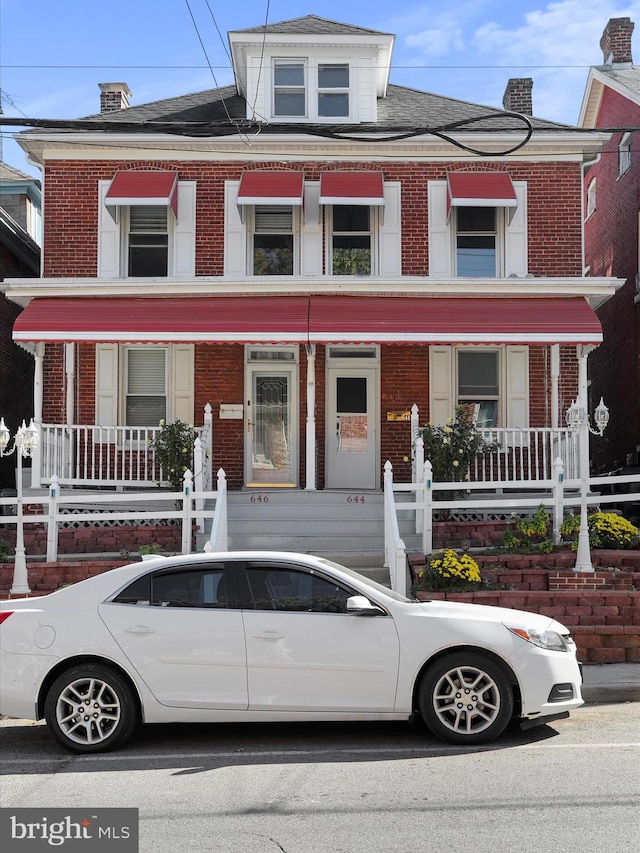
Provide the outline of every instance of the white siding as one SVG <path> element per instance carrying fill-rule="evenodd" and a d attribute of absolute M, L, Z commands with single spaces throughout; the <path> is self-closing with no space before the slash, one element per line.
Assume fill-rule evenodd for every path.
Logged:
<path fill-rule="evenodd" d="M 194 346 L 190 343 L 171 346 L 171 412 L 173 420 L 178 419 L 186 423 L 194 423 Z"/>
<path fill-rule="evenodd" d="M 306 182 L 304 186 L 304 203 L 302 213 L 301 238 L 300 242 L 301 262 L 301 276 L 320 276 L 322 272 L 322 230 L 319 200 L 320 187 L 319 182 Z"/>

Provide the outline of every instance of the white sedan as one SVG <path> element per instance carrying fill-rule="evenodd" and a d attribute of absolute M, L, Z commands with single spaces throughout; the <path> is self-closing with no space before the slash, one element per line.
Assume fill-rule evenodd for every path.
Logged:
<path fill-rule="evenodd" d="M 513 610 L 442 601 L 419 602 L 398 594 L 345 567 L 314 556 L 276 552 L 231 552 L 154 558 L 115 569 L 41 597 L 0 602 L 0 713 L 12 717 L 46 721 L 52 736 L 67 750 L 78 753 L 101 752 L 121 746 L 141 723 L 271 721 L 408 720 L 417 712 L 434 735 L 458 744 L 480 744 L 498 737 L 514 717 L 525 727 L 563 717 L 582 704 L 581 675 L 574 644 L 566 628 L 549 617 Z"/>

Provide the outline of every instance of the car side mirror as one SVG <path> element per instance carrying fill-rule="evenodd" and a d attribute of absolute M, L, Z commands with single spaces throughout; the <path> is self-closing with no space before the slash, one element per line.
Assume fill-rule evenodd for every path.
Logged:
<path fill-rule="evenodd" d="M 366 596 L 360 595 L 355 595 L 348 598 L 346 604 L 347 612 L 360 616 L 373 616 L 384 615 L 384 611 L 370 601 Z"/>

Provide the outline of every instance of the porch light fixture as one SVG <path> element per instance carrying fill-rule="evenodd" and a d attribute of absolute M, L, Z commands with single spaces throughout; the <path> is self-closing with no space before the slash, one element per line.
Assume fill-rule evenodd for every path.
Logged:
<path fill-rule="evenodd" d="M 609 411 L 602 399 L 594 411 L 593 416 L 595 428 L 591 426 L 589 415 L 585 407 L 574 400 L 566 412 L 565 418 L 568 428 L 578 434 L 580 443 L 579 454 L 580 498 L 580 524 L 576 560 L 574 571 L 579 572 L 594 572 L 591 560 L 587 514 L 587 489 L 589 473 L 588 433 L 602 437 L 609 420 Z"/>
<path fill-rule="evenodd" d="M 17 497 L 16 539 L 13 583 L 10 591 L 10 595 L 25 595 L 30 593 L 24 544 L 23 506 L 22 499 L 22 460 L 32 455 L 39 442 L 39 432 L 32 418 L 28 428 L 24 420 L 15 435 L 11 449 L 7 450 L 12 435 L 4 423 L 4 418 L 0 418 L 0 457 L 8 457 L 15 452 L 17 457 L 16 493 Z"/>

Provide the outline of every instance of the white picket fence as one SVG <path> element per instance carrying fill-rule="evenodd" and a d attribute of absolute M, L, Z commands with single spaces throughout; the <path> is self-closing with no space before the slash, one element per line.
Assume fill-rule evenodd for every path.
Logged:
<path fill-rule="evenodd" d="M 194 521 L 199 522 L 204 530 L 207 520 L 211 520 L 211 532 L 205 550 L 228 551 L 227 496 L 227 484 L 224 469 L 217 471 L 217 488 L 195 490 L 192 471 L 185 471 L 182 492 L 134 492 L 125 494 L 117 492 L 83 493 L 77 490 L 62 490 L 55 474 L 46 495 L 22 497 L 0 497 L 0 505 L 13 510 L 19 500 L 32 506 L 41 505 L 42 513 L 30 513 L 24 516 L 24 524 L 45 523 L 47 530 L 47 562 L 55 562 L 58 558 L 58 533 L 61 526 L 71 522 L 92 524 L 107 522 L 123 523 L 132 522 L 141 524 L 163 520 L 177 520 L 182 526 L 181 550 L 184 555 L 192 552 L 192 534 Z M 6 525 L 19 524 L 20 514 L 2 514 L 2 523 Z M 122 509 L 123 504 L 133 508 Z"/>
<path fill-rule="evenodd" d="M 399 536 L 398 512 L 412 513 L 416 534 L 422 534 L 422 552 L 426 555 L 433 553 L 433 530 L 434 512 L 444 510 L 486 513 L 490 509 L 493 513 L 522 515 L 534 511 L 541 505 L 549 509 L 551 517 L 554 543 L 559 544 L 561 540 L 560 528 L 567 511 L 581 506 L 606 508 L 607 504 L 640 501 L 640 474 L 614 476 L 603 478 L 589 476 L 584 484 L 580 478 L 566 478 L 563 460 L 558 457 L 553 464 L 553 477 L 523 483 L 522 480 L 500 481 L 500 488 L 489 491 L 487 482 L 433 482 L 431 461 L 426 460 L 416 481 L 411 483 L 393 483 L 393 465 L 388 460 L 384 467 L 384 498 L 385 564 L 389 569 L 392 587 L 403 594 L 407 592 L 407 559 L 405 543 Z M 605 485 L 627 484 L 631 487 L 627 494 L 601 495 L 596 489 Z M 465 496 L 447 500 L 433 499 L 436 492 L 463 492 Z M 413 499 L 398 501 L 395 496 L 404 493 L 413 494 Z"/>

